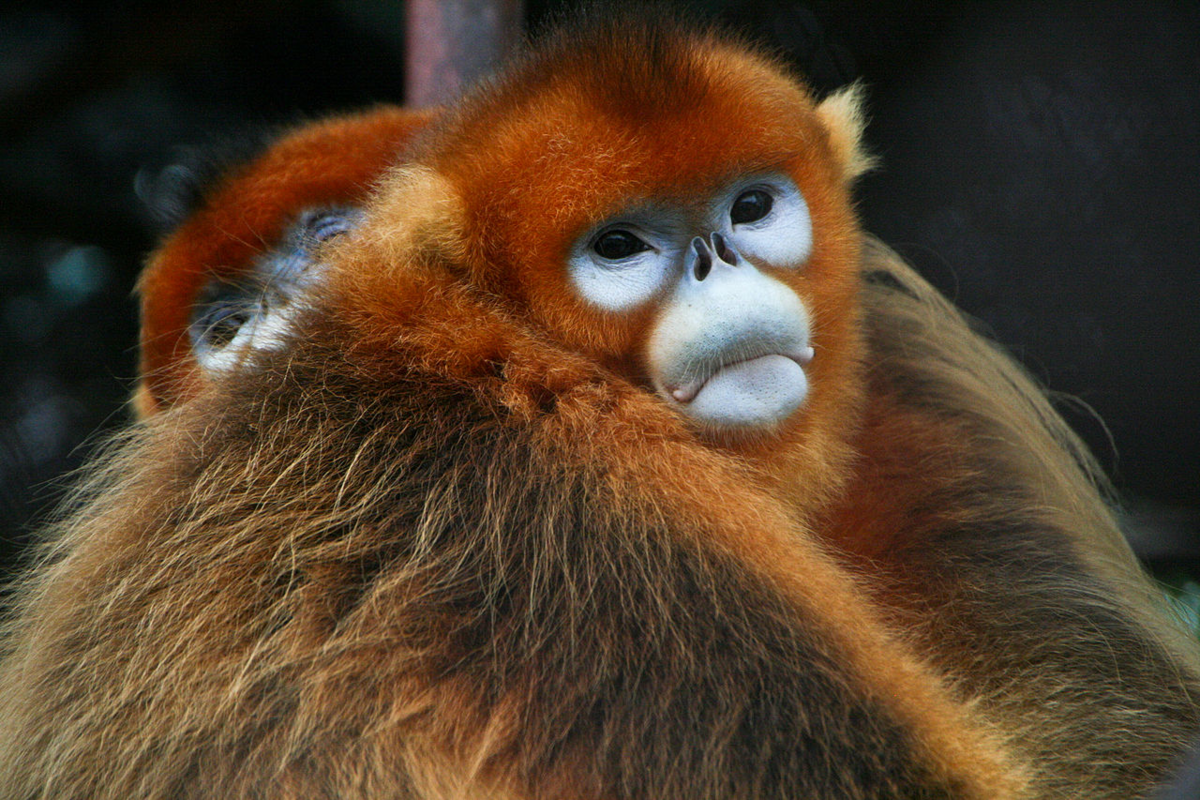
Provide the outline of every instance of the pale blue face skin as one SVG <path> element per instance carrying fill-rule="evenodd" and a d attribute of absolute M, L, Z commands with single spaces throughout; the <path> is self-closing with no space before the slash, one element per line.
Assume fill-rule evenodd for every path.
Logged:
<path fill-rule="evenodd" d="M 607 220 L 577 241 L 568 260 L 568 275 L 576 291 L 587 302 L 614 313 L 628 313 L 654 301 L 659 307 L 646 349 L 646 362 L 656 391 L 664 400 L 708 431 L 732 432 L 770 429 L 787 419 L 804 404 L 809 387 L 805 368 L 812 359 L 809 312 L 793 289 L 754 265 L 802 270 L 812 251 L 812 226 L 807 204 L 791 178 L 774 172 L 737 181 L 713 198 L 700 230 L 687 230 L 682 212 L 665 207 L 632 211 Z"/>
<path fill-rule="evenodd" d="M 277 349 L 283 346 L 296 314 L 303 306 L 303 295 L 320 277 L 322 270 L 316 255 L 317 248 L 328 241 L 351 232 L 361 221 L 361 211 L 343 205 L 308 209 L 302 212 L 286 230 L 276 246 L 263 252 L 248 272 L 236 282 L 213 283 L 195 308 L 189 330 L 195 355 L 202 369 L 209 372 L 221 372 L 237 367 L 252 351 Z"/>

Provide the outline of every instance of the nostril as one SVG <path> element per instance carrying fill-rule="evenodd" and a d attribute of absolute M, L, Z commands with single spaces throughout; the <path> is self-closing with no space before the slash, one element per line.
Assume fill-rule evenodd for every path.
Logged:
<path fill-rule="evenodd" d="M 737 262 L 737 256 L 736 252 L 727 242 L 724 236 L 716 231 L 711 234 L 712 248 L 718 258 L 727 263 L 736 266 Z"/>
<path fill-rule="evenodd" d="M 697 258 L 694 268 L 694 275 L 698 281 L 702 281 L 707 277 L 711 270 L 712 266 L 712 254 L 704 240 L 700 237 L 695 237 L 692 241 L 692 246 L 697 256 Z"/>

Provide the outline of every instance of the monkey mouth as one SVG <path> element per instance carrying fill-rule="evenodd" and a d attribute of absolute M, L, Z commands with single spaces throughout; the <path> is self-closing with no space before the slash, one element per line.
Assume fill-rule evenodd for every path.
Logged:
<path fill-rule="evenodd" d="M 692 403 L 709 384 L 718 382 L 751 385 L 762 382 L 763 376 L 796 366 L 802 370 L 813 360 L 814 352 L 810 345 L 785 353 L 768 353 L 719 362 L 695 377 L 674 386 L 665 386 L 666 393 L 677 402 L 684 405 Z"/>

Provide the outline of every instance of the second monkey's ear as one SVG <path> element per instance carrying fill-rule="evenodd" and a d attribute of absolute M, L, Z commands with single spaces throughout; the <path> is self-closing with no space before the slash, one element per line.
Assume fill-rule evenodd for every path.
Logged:
<path fill-rule="evenodd" d="M 828 96 L 817 105 L 816 113 L 829 134 L 834 153 L 842 167 L 844 178 L 849 182 L 875 167 L 876 159 L 866 151 L 863 139 L 866 117 L 864 108 L 866 91 L 863 84 L 856 82 Z"/>

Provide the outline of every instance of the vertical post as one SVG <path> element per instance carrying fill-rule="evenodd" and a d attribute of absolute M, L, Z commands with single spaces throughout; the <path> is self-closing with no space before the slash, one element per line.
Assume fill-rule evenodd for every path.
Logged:
<path fill-rule="evenodd" d="M 523 6 L 522 0 L 408 0 L 406 11 L 406 67 L 406 104 L 415 107 L 442 104 L 454 98 L 474 80 L 487 74 L 516 44 L 520 35 Z"/>

